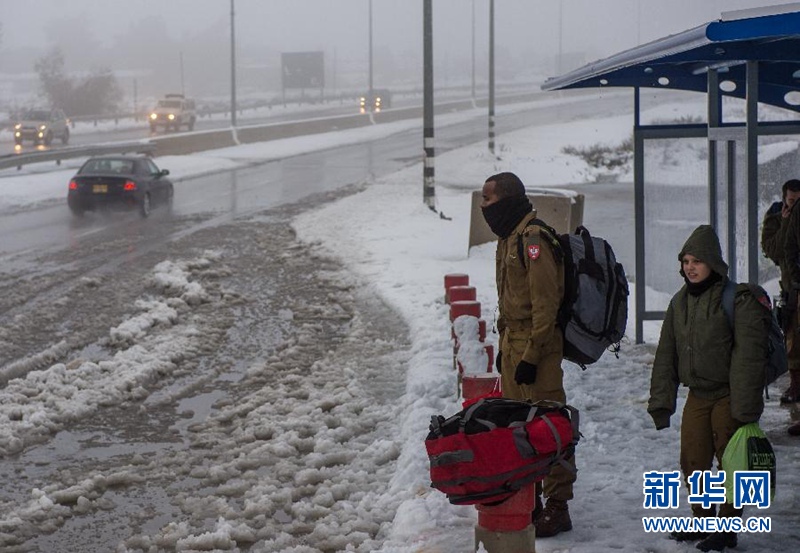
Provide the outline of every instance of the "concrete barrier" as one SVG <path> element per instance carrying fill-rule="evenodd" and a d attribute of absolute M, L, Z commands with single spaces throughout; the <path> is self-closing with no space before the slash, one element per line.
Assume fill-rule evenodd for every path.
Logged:
<path fill-rule="evenodd" d="M 527 195 L 537 212 L 537 216 L 560 233 L 566 233 L 573 232 L 583 222 L 584 196 L 571 190 L 557 189 L 535 189 L 527 188 Z M 480 206 L 482 198 L 481 191 L 477 190 L 472 193 L 469 238 L 469 248 L 484 243 L 495 241 L 497 237 L 491 230 L 483 217 Z"/>

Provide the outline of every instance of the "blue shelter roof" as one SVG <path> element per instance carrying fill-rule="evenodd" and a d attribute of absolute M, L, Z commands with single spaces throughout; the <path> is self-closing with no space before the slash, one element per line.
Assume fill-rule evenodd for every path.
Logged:
<path fill-rule="evenodd" d="M 707 71 L 714 68 L 719 72 L 720 94 L 745 98 L 746 90 L 746 61 L 758 61 L 759 101 L 768 104 L 800 112 L 800 3 L 761 10 L 748 10 L 730 14 L 735 18 L 724 18 L 634 48 L 597 61 L 560 76 L 548 79 L 542 86 L 542 90 L 554 90 L 599 87 L 647 87 L 707 92 Z M 742 14 L 757 14 L 751 17 L 741 17 Z"/>

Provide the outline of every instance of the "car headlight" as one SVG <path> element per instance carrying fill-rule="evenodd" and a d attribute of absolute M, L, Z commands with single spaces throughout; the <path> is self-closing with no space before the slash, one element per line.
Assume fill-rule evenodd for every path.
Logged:
<path fill-rule="evenodd" d="M 46 130 L 47 128 L 47 126 L 43 124 L 39 126 L 39 130 L 42 131 Z"/>
<path fill-rule="evenodd" d="M 169 120 L 173 120 L 175 119 L 175 115 L 173 114 L 169 114 L 168 117 Z"/>
<path fill-rule="evenodd" d="M 158 118 L 158 115 L 155 113 L 151 113 L 150 115 L 150 119 L 154 120 Z"/>
<path fill-rule="evenodd" d="M 17 130 L 21 129 L 22 126 L 21 123 L 17 123 L 14 127 L 15 130 Z"/>

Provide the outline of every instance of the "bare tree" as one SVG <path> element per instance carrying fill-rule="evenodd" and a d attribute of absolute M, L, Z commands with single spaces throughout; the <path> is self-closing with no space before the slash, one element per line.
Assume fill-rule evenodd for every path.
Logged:
<path fill-rule="evenodd" d="M 67 76 L 64 67 L 64 55 L 58 47 L 52 49 L 44 56 L 37 60 L 34 67 L 39 76 L 42 93 L 46 96 L 51 105 L 63 109 L 69 116 L 92 115 L 114 113 L 117 109 L 122 93 L 116 78 L 108 67 L 94 70 L 87 76 L 79 80 Z"/>

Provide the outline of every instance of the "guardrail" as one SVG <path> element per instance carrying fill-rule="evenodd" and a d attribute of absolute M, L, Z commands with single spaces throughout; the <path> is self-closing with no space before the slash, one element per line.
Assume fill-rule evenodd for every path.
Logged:
<path fill-rule="evenodd" d="M 58 166 L 62 160 L 80 157 L 88 157 L 106 154 L 138 153 L 153 154 L 157 148 L 157 144 L 150 141 L 136 141 L 77 147 L 63 148 L 38 152 L 0 156 L 0 170 L 16 167 L 19 171 L 23 165 L 51 161 L 55 161 Z"/>
<path fill-rule="evenodd" d="M 161 156 L 170 155 L 185 155 L 190 153 L 248 143 L 262 142 L 282 138 L 330 132 L 388 122 L 422 117 L 423 106 L 391 109 L 378 113 L 354 114 L 315 118 L 284 122 L 237 127 L 235 131 L 230 128 L 205 131 L 199 131 L 156 137 L 146 140 L 79 147 L 72 147 L 25 154 L 13 154 L 0 157 L 0 170 L 14 167 L 18 169 L 27 164 L 54 161 L 58 164 L 65 159 L 115 153 L 142 153 Z M 487 105 L 484 97 L 475 101 L 462 100 L 436 105 L 436 112 L 447 112 L 463 110 Z M 497 97 L 498 104 L 532 101 L 542 94 L 536 92 Z"/>

